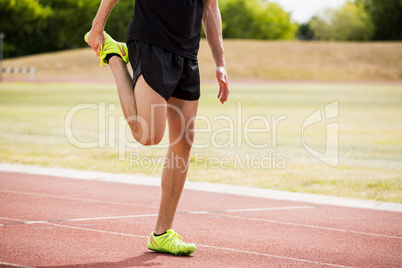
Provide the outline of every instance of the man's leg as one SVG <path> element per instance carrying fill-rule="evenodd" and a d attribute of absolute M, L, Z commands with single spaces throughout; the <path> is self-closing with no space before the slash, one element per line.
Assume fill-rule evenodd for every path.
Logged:
<path fill-rule="evenodd" d="M 194 136 L 194 121 L 197 111 L 198 105 L 198 101 L 190 101 L 182 100 L 177 98 L 171 97 L 168 102 L 168 106 L 167 115 L 169 131 L 169 140 L 170 144 L 167 154 L 167 159 L 163 170 L 161 183 L 162 189 L 162 193 L 159 213 L 154 234 L 162 234 L 172 227 L 173 221 L 178 203 L 183 189 L 187 174 L 190 152 Z"/>
<path fill-rule="evenodd" d="M 133 80 L 126 65 L 119 56 L 110 57 L 109 64 L 114 76 L 116 83 L 120 101 L 124 115 L 131 129 L 133 135 L 136 140 L 144 145 L 158 144 L 163 137 L 166 124 L 166 100 L 153 90 L 145 81 L 142 75 L 139 77 L 133 91 Z"/>

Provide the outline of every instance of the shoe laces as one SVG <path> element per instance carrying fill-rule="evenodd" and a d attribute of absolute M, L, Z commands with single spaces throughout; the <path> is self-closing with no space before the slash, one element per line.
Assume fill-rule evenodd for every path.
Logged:
<path fill-rule="evenodd" d="M 172 238 L 174 238 L 178 240 L 182 243 L 184 243 L 183 239 L 182 238 L 179 234 L 175 233 L 173 235 L 172 233 Z"/>

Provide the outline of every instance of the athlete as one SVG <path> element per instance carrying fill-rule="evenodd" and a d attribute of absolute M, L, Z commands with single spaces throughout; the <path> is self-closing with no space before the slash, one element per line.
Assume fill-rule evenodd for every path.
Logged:
<path fill-rule="evenodd" d="M 216 75 L 219 86 L 218 98 L 222 104 L 227 101 L 230 89 L 226 71 L 222 38 L 222 22 L 217 0 L 136 0 L 133 17 L 128 28 L 127 43 L 120 43 L 113 40 L 104 30 L 107 19 L 118 0 L 102 0 L 89 32 L 85 35 L 85 39 L 100 58 L 102 64 L 109 64 L 114 76 L 123 112 L 135 139 L 143 145 L 151 145 L 159 143 L 163 137 L 167 119 L 169 132 L 169 146 L 165 164 L 163 169 L 161 182 L 162 192 L 158 217 L 155 228 L 148 240 L 147 246 L 150 250 L 178 255 L 190 255 L 197 249 L 193 243 L 185 243 L 179 235 L 172 230 L 173 221 L 186 178 L 190 152 L 194 137 L 194 123 L 200 95 L 200 82 L 197 56 L 199 48 L 201 26 L 203 23 L 205 32 L 216 66 Z M 133 70 L 132 78 L 126 65 L 129 61 Z"/>

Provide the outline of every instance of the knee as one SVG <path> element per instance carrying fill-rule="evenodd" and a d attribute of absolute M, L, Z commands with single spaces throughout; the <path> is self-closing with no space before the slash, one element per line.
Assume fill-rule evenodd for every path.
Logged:
<path fill-rule="evenodd" d="M 191 150 L 194 140 L 194 130 L 192 129 L 188 130 L 186 132 L 184 146 L 185 146 L 190 150 Z"/>
<path fill-rule="evenodd" d="M 147 137 L 143 137 L 141 138 L 136 138 L 137 141 L 141 144 L 145 146 L 157 145 L 158 144 L 161 142 L 162 138 L 157 138 Z"/>
<path fill-rule="evenodd" d="M 163 138 L 163 133 L 161 132 L 151 133 L 153 132 L 143 131 L 133 130 L 132 133 L 134 138 L 141 144 L 145 146 L 147 146 L 156 145 L 160 143 Z"/>
<path fill-rule="evenodd" d="M 163 138 L 164 134 L 164 129 L 160 128 L 156 129 L 150 128 L 147 126 L 143 126 L 142 124 L 138 124 L 135 122 L 131 122 L 130 120 L 129 124 L 131 131 L 132 135 L 136 141 L 145 146 L 155 145 L 160 143 Z"/>
<path fill-rule="evenodd" d="M 175 145 L 179 147 L 181 151 L 190 152 L 191 149 L 193 144 L 194 138 L 194 132 L 192 131 L 185 131 L 184 135 L 181 136 L 177 139 L 171 143 L 171 145 Z"/>

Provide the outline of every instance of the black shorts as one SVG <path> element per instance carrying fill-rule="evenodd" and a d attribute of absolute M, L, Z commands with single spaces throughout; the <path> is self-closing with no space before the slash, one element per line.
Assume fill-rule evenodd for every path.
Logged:
<path fill-rule="evenodd" d="M 147 84 L 167 101 L 171 96 L 177 98 L 187 100 L 198 100 L 200 96 L 200 80 L 198 64 L 197 60 L 184 57 L 171 52 L 150 43 L 135 40 L 127 42 L 130 62 L 134 73 L 133 84 L 133 88 L 139 76 L 142 74 Z"/>

